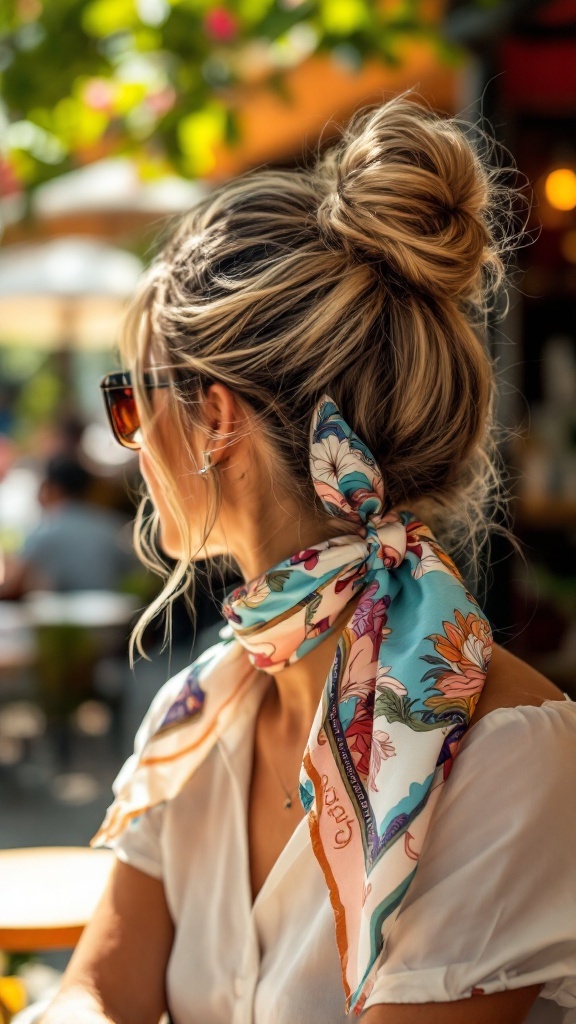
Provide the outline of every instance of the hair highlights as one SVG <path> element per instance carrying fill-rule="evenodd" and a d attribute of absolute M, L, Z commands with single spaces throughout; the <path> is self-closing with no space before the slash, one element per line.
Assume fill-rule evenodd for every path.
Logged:
<path fill-rule="evenodd" d="M 505 256 L 514 244 L 513 192 L 503 184 L 505 174 L 488 163 L 486 138 L 401 96 L 355 118 L 335 146 L 304 170 L 261 170 L 227 182 L 186 215 L 146 276 L 127 319 L 122 355 L 137 379 L 152 355 L 175 375 L 174 414 L 184 445 L 198 419 L 198 395 L 209 380 L 229 386 L 255 417 L 273 451 L 278 489 L 299 487 L 304 504 L 316 505 L 308 464 L 308 435 L 311 412 L 320 394 L 331 394 L 348 422 L 376 456 L 384 478 L 389 506 L 411 507 L 424 517 L 455 556 L 467 550 L 474 560 L 500 491 L 492 423 L 494 382 L 492 366 L 482 340 L 488 312 L 503 281 Z M 194 552 L 188 543 L 186 556 L 137 627 L 137 643 L 151 616 L 189 585 Z M 157 571 L 167 567 L 155 552 L 156 516 L 139 515 L 140 556 Z M 154 456 L 176 516 L 179 504 L 168 453 L 158 450 Z M 204 539 L 218 510 L 217 473 L 210 473 L 211 503 Z M 184 516 L 180 513 L 182 536 L 190 538 Z"/>

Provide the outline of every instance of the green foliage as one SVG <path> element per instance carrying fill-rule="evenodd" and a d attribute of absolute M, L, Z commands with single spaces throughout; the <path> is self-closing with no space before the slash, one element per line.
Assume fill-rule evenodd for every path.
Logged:
<path fill-rule="evenodd" d="M 290 572 L 278 570 L 268 573 L 266 576 L 266 580 L 271 591 L 276 592 L 280 592 L 284 589 L 284 585 L 290 577 Z"/>
<path fill-rule="evenodd" d="M 322 0 L 320 7 L 320 14 L 321 20 L 327 33 L 347 37 L 352 34 L 363 31 L 370 22 L 371 18 L 368 6 L 361 0 Z"/>
<path fill-rule="evenodd" d="M 210 173 L 214 166 L 214 146 L 225 137 L 226 112 L 224 105 L 216 101 L 207 103 L 202 109 L 183 116 L 177 126 L 178 138 L 186 172 L 192 177 L 201 177 Z"/>
<path fill-rule="evenodd" d="M 437 726 L 432 723 L 426 723 L 412 713 L 413 702 L 406 696 L 401 696 L 386 686 L 377 687 L 378 695 L 375 702 L 375 716 L 385 716 L 389 723 L 400 722 L 408 726 L 414 731 L 429 731 Z"/>
<path fill-rule="evenodd" d="M 397 62 L 397 43 L 408 36 L 433 39 L 445 59 L 454 59 L 454 50 L 446 46 L 437 27 L 426 21 L 424 0 L 397 0 L 393 4 L 371 0 L 204 0 L 0 0 L 0 82 L 7 125 L 4 136 L 4 177 L 28 187 L 81 163 L 119 152 L 137 153 L 141 166 L 195 175 L 211 173 L 216 146 L 238 140 L 235 91 L 239 85 L 267 85 L 290 102 L 285 80 L 287 70 L 317 51 L 330 52 L 335 60 L 355 71 L 368 57 Z M 504 0 L 470 0 L 481 7 Z"/>
<path fill-rule="evenodd" d="M 378 687 L 378 695 L 375 702 L 375 716 L 385 716 L 389 722 L 401 722 L 408 723 L 410 714 L 410 703 L 408 699 L 399 695 L 394 691 L 386 687 Z"/>
<path fill-rule="evenodd" d="M 122 33 L 130 29 L 134 32 L 141 25 L 136 0 L 93 0 L 87 4 L 81 14 L 81 25 L 88 36 L 104 39 L 116 33 Z"/>
<path fill-rule="evenodd" d="M 55 367 L 46 362 L 43 368 L 37 371 L 23 386 L 15 406 L 15 417 L 20 426 L 20 431 L 24 436 L 31 430 L 43 424 L 53 422 L 57 412 L 62 395 L 62 383 L 59 375 Z"/>

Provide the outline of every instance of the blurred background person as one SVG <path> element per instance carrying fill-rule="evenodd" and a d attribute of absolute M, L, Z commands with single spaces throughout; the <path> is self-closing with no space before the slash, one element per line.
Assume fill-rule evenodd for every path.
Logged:
<path fill-rule="evenodd" d="M 126 523 L 117 513 L 97 506 L 90 500 L 91 476 L 79 462 L 68 456 L 59 455 L 49 461 L 39 491 L 39 501 L 43 511 L 41 522 L 26 539 L 20 551 L 7 561 L 5 579 L 0 590 L 0 598 L 16 599 L 33 590 L 49 590 L 63 593 L 72 591 L 121 589 L 126 579 L 138 566 L 129 538 L 124 529 Z"/>

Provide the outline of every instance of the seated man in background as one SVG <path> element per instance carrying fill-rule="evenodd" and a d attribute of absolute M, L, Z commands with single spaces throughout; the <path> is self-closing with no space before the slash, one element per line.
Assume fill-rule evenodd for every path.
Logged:
<path fill-rule="evenodd" d="M 29 534 L 19 553 L 7 562 L 4 582 L 0 586 L 0 598 L 15 600 L 33 590 L 48 590 L 62 593 L 83 590 L 116 590 L 138 566 L 130 544 L 129 532 L 124 534 L 122 517 L 91 502 L 88 497 L 93 478 L 77 460 L 59 454 L 49 461 L 39 492 L 39 500 L 43 510 L 42 522 Z"/>

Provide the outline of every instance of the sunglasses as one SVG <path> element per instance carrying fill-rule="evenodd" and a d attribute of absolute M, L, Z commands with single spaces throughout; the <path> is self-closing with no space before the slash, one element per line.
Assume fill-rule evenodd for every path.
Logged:
<path fill-rule="evenodd" d="M 119 444 L 131 450 L 139 450 L 141 446 L 141 425 L 132 382 L 130 372 L 114 372 L 105 376 L 100 383 L 108 419 L 114 435 Z M 171 387 L 173 382 L 167 381 L 158 381 L 151 373 L 144 373 L 143 378 L 143 385 L 146 390 Z"/>

